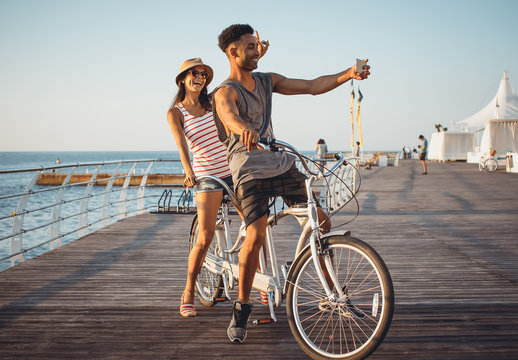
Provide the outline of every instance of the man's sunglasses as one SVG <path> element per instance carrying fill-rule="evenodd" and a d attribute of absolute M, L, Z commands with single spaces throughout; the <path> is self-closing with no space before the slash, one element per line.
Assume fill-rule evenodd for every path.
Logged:
<path fill-rule="evenodd" d="M 207 80 L 208 77 L 208 73 L 204 71 L 200 72 L 197 70 L 193 69 L 189 71 L 191 73 L 193 77 L 197 77 L 200 76 Z"/>

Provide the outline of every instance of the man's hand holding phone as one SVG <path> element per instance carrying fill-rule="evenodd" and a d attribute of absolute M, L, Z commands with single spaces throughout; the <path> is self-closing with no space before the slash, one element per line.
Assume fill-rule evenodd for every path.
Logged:
<path fill-rule="evenodd" d="M 368 63 L 368 59 L 360 60 L 362 59 L 356 59 L 356 61 L 355 70 L 353 75 L 353 79 L 362 80 L 367 78 L 370 74 L 370 66 L 366 63 Z"/>

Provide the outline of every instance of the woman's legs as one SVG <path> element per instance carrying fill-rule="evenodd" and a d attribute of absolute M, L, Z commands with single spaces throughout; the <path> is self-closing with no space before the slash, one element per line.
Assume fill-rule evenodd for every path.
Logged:
<path fill-rule="evenodd" d="M 188 260 L 187 279 L 183 296 L 184 303 L 194 303 L 194 296 L 195 282 L 203 264 L 208 249 L 214 237 L 218 210 L 222 200 L 223 194 L 222 190 L 215 192 L 211 192 L 197 193 L 195 197 L 196 198 L 198 219 L 198 237 L 194 247 L 191 249 Z"/>

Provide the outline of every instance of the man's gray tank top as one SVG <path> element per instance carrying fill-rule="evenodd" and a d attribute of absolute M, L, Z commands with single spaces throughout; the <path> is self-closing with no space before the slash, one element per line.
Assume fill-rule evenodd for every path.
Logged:
<path fill-rule="evenodd" d="M 284 152 L 273 152 L 266 150 L 253 149 L 250 153 L 240 140 L 240 135 L 230 132 L 228 136 L 215 108 L 213 113 L 220 141 L 227 147 L 227 156 L 235 187 L 250 180 L 271 178 L 284 173 L 294 164 L 295 157 Z M 226 80 L 215 89 L 214 94 L 221 87 L 229 86 L 235 89 L 238 95 L 237 106 L 241 119 L 248 124 L 263 137 L 274 137 L 271 119 L 271 110 L 273 86 L 273 80 L 269 73 L 253 72 L 252 76 L 255 81 L 255 87 L 253 91 L 249 91 L 239 83 L 231 80 Z"/>

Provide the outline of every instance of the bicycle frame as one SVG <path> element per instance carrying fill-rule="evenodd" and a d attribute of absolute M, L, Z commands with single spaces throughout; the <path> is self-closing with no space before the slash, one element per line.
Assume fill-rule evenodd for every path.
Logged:
<path fill-rule="evenodd" d="M 220 252 L 217 256 L 209 252 L 205 258 L 204 266 L 210 271 L 218 275 L 222 275 L 223 280 L 225 295 L 227 299 L 231 298 L 228 290 L 234 288 L 234 280 L 239 278 L 239 264 L 234 261 L 234 253 L 239 251 L 244 236 L 241 228 L 237 240 L 233 244 L 230 229 L 229 202 L 223 201 L 221 208 L 220 218 L 218 220 L 215 233 L 215 241 L 217 241 Z M 269 295 L 269 304 L 271 317 L 276 322 L 276 318 L 273 309 L 273 302 L 276 306 L 280 306 L 282 302 L 282 295 L 280 282 L 279 269 L 276 257 L 271 230 L 271 226 L 267 226 L 266 245 L 268 250 L 271 263 L 272 275 L 265 274 L 266 262 L 261 252 L 260 263 L 261 272 L 256 273 L 253 284 L 253 288 L 265 292 Z M 233 194 L 230 189 L 226 189 L 232 200 Z M 217 177 L 215 180 L 223 184 Z M 204 176 L 199 179 L 207 177 Z"/>
<path fill-rule="evenodd" d="M 344 162 L 342 153 L 336 157 L 337 163 L 325 173 L 321 170 L 317 173 L 310 171 L 305 161 L 291 145 L 277 140 L 269 140 L 269 146 L 283 146 L 299 157 L 309 176 L 305 183 L 308 198 L 307 207 L 291 207 L 271 216 L 268 220 L 265 244 L 271 264 L 271 275 L 266 274 L 266 260 L 262 251 L 260 255 L 260 266 L 261 272 L 256 273 L 252 287 L 268 294 L 271 318 L 276 321 L 273 305 L 280 306 L 285 295 L 289 277 L 289 273 L 284 266 L 278 267 L 272 232 L 272 227 L 275 221 L 289 215 L 294 216 L 298 221 L 302 228 L 294 256 L 294 264 L 304 249 L 309 246 L 311 250 L 313 261 L 323 288 L 328 298 L 335 300 L 335 296 L 326 279 L 319 258 L 323 258 L 327 273 L 331 279 L 334 287 L 340 298 L 345 298 L 341 287 L 335 275 L 330 255 L 323 255 L 319 252 L 317 244 L 322 238 L 337 234 L 337 232 L 331 233 L 324 236 L 320 235 L 317 209 L 317 205 L 312 190 L 312 184 L 317 180 L 330 175 Z M 234 288 L 234 280 L 239 278 L 239 265 L 234 260 L 234 253 L 238 251 L 244 238 L 242 229 L 240 229 L 237 240 L 233 243 L 230 231 L 229 202 L 224 200 L 221 206 L 221 213 L 216 228 L 215 236 L 220 252 L 217 256 L 209 252 L 205 257 L 205 266 L 209 271 L 222 276 L 226 299 L 231 298 L 228 290 Z M 217 177 L 206 175 L 198 179 L 208 178 L 216 181 L 224 187 L 233 203 L 238 208 L 237 202 L 232 190 L 222 181 Z M 283 274 L 284 280 L 281 285 L 281 273 Z M 309 245 L 306 244 L 309 236 Z"/>

